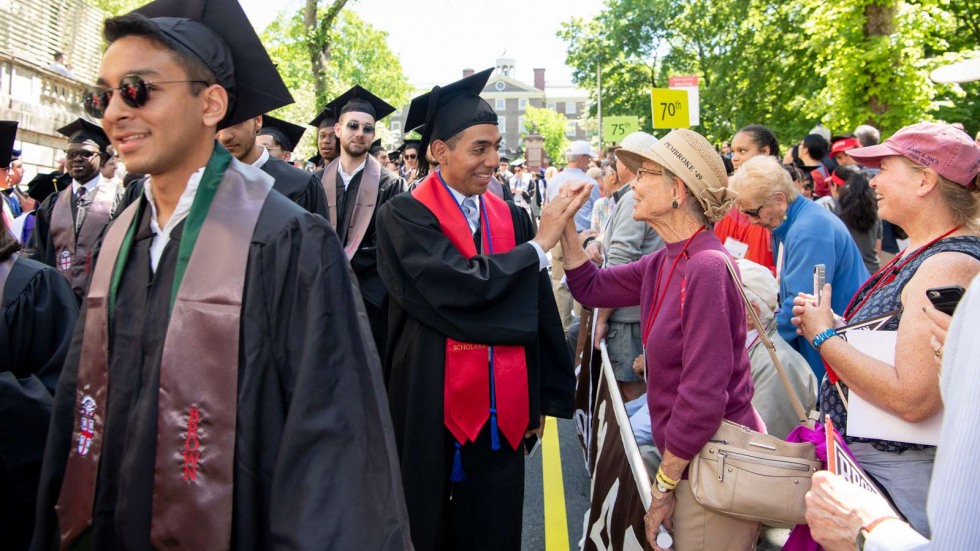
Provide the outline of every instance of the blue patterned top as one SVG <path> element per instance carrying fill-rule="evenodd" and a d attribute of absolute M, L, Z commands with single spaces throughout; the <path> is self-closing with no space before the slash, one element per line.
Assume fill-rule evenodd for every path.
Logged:
<path fill-rule="evenodd" d="M 980 237 L 970 236 L 945 237 L 925 250 L 900 270 L 893 281 L 877 290 L 858 311 L 854 313 L 848 323 L 857 323 L 877 317 L 902 308 L 901 295 L 903 288 L 912 278 L 924 261 L 933 255 L 943 252 L 957 252 L 966 254 L 980 260 Z M 870 439 L 846 437 L 847 411 L 835 387 L 825 378 L 821 386 L 820 397 L 821 408 L 825 414 L 829 414 L 835 426 L 848 442 L 870 442 L 877 450 L 895 453 L 901 453 L 907 450 L 921 450 L 931 446 Z M 854 300 L 858 304 L 881 278 L 892 271 L 880 271 L 867 281 L 858 292 Z M 897 330 L 903 313 L 899 312 L 882 330 Z M 840 380 L 840 386 L 846 397 L 849 388 Z"/>

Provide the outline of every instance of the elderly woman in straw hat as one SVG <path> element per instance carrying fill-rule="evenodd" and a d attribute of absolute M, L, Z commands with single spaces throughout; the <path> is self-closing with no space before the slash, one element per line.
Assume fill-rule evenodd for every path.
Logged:
<path fill-rule="evenodd" d="M 759 529 L 759 524 L 730 518 L 703 507 L 695 501 L 687 478 L 687 465 L 715 433 L 724 418 L 757 430 L 765 427 L 752 405 L 753 387 L 745 345 L 746 331 L 744 303 L 721 255 L 728 255 L 710 227 L 725 215 L 736 195 L 726 188 L 727 177 L 723 161 L 705 137 L 685 129 L 675 130 L 647 149 L 620 148 L 616 156 L 638 175 L 633 184 L 635 203 L 633 217 L 650 225 L 664 240 L 667 246 L 632 263 L 601 270 L 589 261 L 577 240 L 574 226 L 567 223 L 562 240 L 568 284 L 575 299 L 592 307 L 614 308 L 641 305 L 641 332 L 648 376 L 648 401 L 655 443 L 664 458 L 653 488 L 653 502 L 646 516 L 647 538 L 655 549 L 658 526 L 674 530 L 675 549 L 754 549 Z"/>

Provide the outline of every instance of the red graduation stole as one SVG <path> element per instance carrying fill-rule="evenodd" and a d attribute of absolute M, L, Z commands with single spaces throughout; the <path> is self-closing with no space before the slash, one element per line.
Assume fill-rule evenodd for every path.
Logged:
<path fill-rule="evenodd" d="M 498 424 L 501 432 L 515 451 L 522 444 L 529 420 L 529 396 L 525 350 L 523 346 L 460 342 L 446 337 L 444 401 L 444 423 L 459 443 L 464 444 L 475 440 L 488 419 Z M 459 205 L 437 173 L 431 173 L 412 192 L 413 197 L 427 207 L 436 217 L 444 234 L 467 259 L 478 255 L 469 225 Z M 483 249 L 495 253 L 508 252 L 516 246 L 515 235 L 510 210 L 504 201 L 490 193 L 484 193 L 481 197 L 482 213 L 481 218 Z"/>

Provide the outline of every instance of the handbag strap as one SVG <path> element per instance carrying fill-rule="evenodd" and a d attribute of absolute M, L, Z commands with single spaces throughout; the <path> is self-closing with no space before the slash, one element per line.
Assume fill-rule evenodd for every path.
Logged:
<path fill-rule="evenodd" d="M 719 255 L 724 259 L 730 274 L 744 302 L 752 323 L 769 354 L 777 370 L 783 385 L 790 399 L 801 424 L 807 424 L 811 422 L 799 398 L 793 389 L 789 379 L 776 353 L 775 346 L 760 321 L 749 299 L 729 257 L 718 250 Z"/>

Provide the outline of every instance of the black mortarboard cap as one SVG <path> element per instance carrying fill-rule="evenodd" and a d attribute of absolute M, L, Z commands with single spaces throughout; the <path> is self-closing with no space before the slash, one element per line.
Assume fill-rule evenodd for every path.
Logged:
<path fill-rule="evenodd" d="M 0 121 L 0 168 L 9 168 L 13 152 L 13 147 L 17 133 L 18 121 L 5 121 Z"/>
<path fill-rule="evenodd" d="M 401 156 L 401 152 L 400 148 L 395 150 L 391 151 L 388 152 L 389 158 L 389 160 L 393 162 L 397 162 Z"/>
<path fill-rule="evenodd" d="M 237 0 L 156 0 L 130 13 L 149 18 L 174 47 L 198 58 L 215 73 L 219 83 L 228 90 L 231 100 L 225 119 L 218 125 L 219 129 L 234 125 L 288 104 L 294 101 L 248 18 Z"/>
<path fill-rule="evenodd" d="M 500 155 L 502 156 L 499 156 L 499 162 L 502 163 L 509 163 L 510 161 L 510 159 L 508 157 L 504 156 Z"/>
<path fill-rule="evenodd" d="M 405 149 L 410 148 L 414 148 L 418 150 L 421 144 L 421 139 L 406 139 L 402 145 L 398 149 L 399 153 L 404 153 Z"/>
<path fill-rule="evenodd" d="M 372 142 L 369 152 L 372 156 L 385 149 L 381 146 L 381 140 L 380 138 Z"/>
<path fill-rule="evenodd" d="M 68 143 L 82 143 L 94 145 L 99 148 L 100 152 L 106 153 L 110 144 L 110 140 L 102 128 L 98 125 L 81 118 L 79 118 L 71 123 L 56 130 L 61 134 L 68 137 Z"/>
<path fill-rule="evenodd" d="M 345 113 L 354 111 L 366 113 L 370 115 L 377 121 L 386 117 L 390 114 L 395 111 L 395 108 L 359 85 L 356 85 L 332 101 L 327 104 L 327 108 L 331 110 L 338 118 Z"/>
<path fill-rule="evenodd" d="M 318 129 L 324 126 L 333 126 L 337 121 L 337 116 L 331 108 L 327 107 L 320 111 L 320 113 L 308 124 Z"/>
<path fill-rule="evenodd" d="M 68 174 L 55 171 L 50 173 L 38 173 L 28 184 L 28 196 L 39 202 L 43 201 L 51 194 L 62 190 L 71 185 L 72 179 Z"/>
<path fill-rule="evenodd" d="M 305 132 L 307 128 L 277 118 L 270 115 L 264 115 L 261 129 L 258 135 L 271 135 L 280 145 L 286 151 L 293 151 Z"/>
<path fill-rule="evenodd" d="M 421 150 L 425 150 L 433 140 L 447 140 L 471 126 L 482 124 L 497 124 L 497 115 L 488 103 L 479 96 L 494 69 L 490 68 L 450 84 L 444 87 L 436 86 L 429 92 L 413 99 L 410 105 L 405 125 L 406 129 L 415 129 L 423 125 Z"/>
<path fill-rule="evenodd" d="M 320 166 L 323 162 L 323 158 L 319 152 L 313 156 L 308 159 L 307 162 L 311 163 L 316 166 Z"/>

